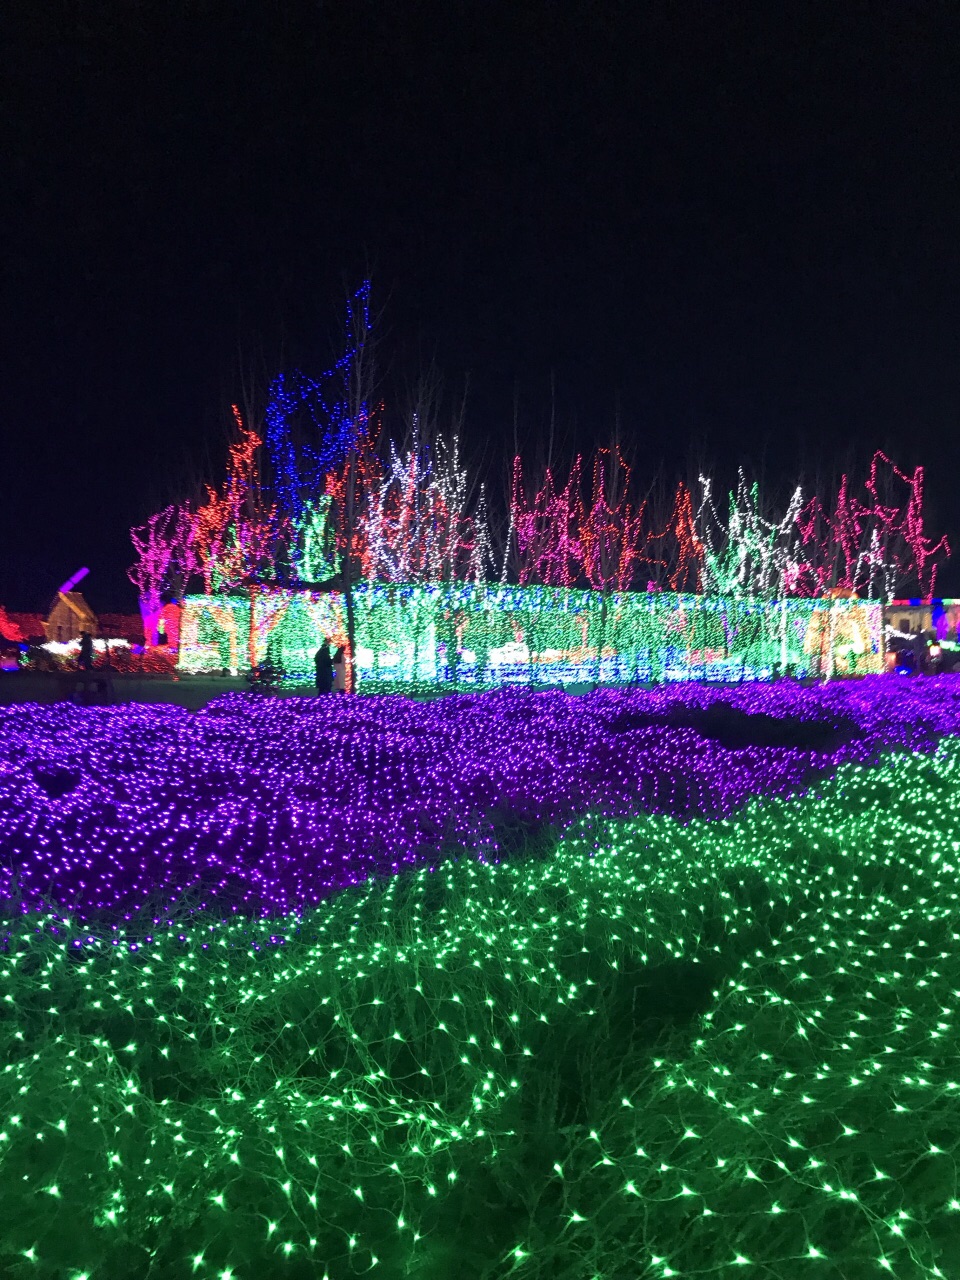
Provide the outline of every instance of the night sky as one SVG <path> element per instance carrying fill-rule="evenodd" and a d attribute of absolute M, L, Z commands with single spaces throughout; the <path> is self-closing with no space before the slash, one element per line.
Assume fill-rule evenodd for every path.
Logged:
<path fill-rule="evenodd" d="M 742 461 L 781 483 L 799 471 L 885 446 L 904 465 L 926 464 L 931 522 L 960 542 L 955 482 L 960 453 L 960 9 L 952 4 L 480 3 L 296 2 L 8 3 L 0 15 L 0 252 L 2 256 L 0 448 L 0 603 L 11 609 L 45 609 L 58 584 L 82 564 L 92 569 L 84 592 L 96 608 L 135 611 L 127 527 L 187 491 L 223 452 L 230 402 L 242 396 L 240 369 L 268 376 L 295 363 L 317 373 L 330 361 L 346 288 L 372 273 L 387 405 L 434 358 L 453 392 L 470 378 L 466 439 L 495 467 L 512 451 L 515 411 L 531 452 L 554 410 L 566 446 L 589 451 L 619 426 L 643 465 L 677 475 L 696 454 L 725 474 Z M 960 555 L 937 584 L 960 595 Z"/>

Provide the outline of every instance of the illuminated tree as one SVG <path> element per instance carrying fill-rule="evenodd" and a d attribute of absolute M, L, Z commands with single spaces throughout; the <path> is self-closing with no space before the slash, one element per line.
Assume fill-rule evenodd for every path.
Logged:
<path fill-rule="evenodd" d="M 706 593 L 753 597 L 769 600 L 782 599 L 789 591 L 789 583 L 795 579 L 803 561 L 800 530 L 796 521 L 804 503 L 800 487 L 795 489 L 782 516 L 778 519 L 763 512 L 758 482 L 748 483 L 742 468 L 738 474 L 738 487 L 728 495 L 728 518 L 726 524 L 720 519 L 712 502 L 712 485 L 708 478 L 700 476 L 701 502 L 697 517 L 697 531 L 703 547 L 702 586 Z"/>
<path fill-rule="evenodd" d="M 466 468 L 461 465 L 458 437 L 435 436 L 432 446 L 421 440 L 416 420 L 406 449 L 401 451 L 392 443 L 387 467 L 379 476 L 369 476 L 359 520 L 361 541 L 366 549 L 364 572 L 369 579 L 390 582 L 485 582 L 493 565 L 483 488 L 475 491 Z"/>
<path fill-rule="evenodd" d="M 599 591 L 626 591 L 633 585 L 641 553 L 642 532 L 645 502 L 635 508 L 631 494 L 631 470 L 622 457 L 619 447 L 601 448 L 596 452 L 592 473 L 591 501 L 580 510 L 578 544 L 582 560 L 583 572 L 589 585 Z"/>
<path fill-rule="evenodd" d="M 205 594 L 210 595 L 222 589 L 223 583 L 219 568 L 221 561 L 222 545 L 229 516 L 229 506 L 216 487 L 205 485 L 206 500 L 195 512 L 192 529 L 192 539 L 198 570 L 202 577 Z"/>
<path fill-rule="evenodd" d="M 324 482 L 324 493 L 330 500 L 329 516 L 335 540 L 335 554 L 342 574 L 344 559 L 348 557 L 356 579 L 374 579 L 373 563 L 378 554 L 378 543 L 368 541 L 373 527 L 368 514 L 370 505 L 377 502 L 383 483 L 383 465 L 378 452 L 379 430 L 373 425 L 357 443 L 349 458 L 344 460 L 339 467 L 327 475 Z M 348 485 L 352 486 L 354 517 L 348 522 L 345 515 L 348 498 Z"/>
<path fill-rule="evenodd" d="M 353 523 L 357 481 L 352 468 L 371 423 L 370 400 L 371 351 L 370 284 L 368 280 L 347 299 L 343 351 L 331 368 L 315 379 L 299 371 L 279 374 L 272 384 L 266 415 L 266 437 L 278 507 L 290 530 L 305 530 L 305 507 L 327 492 L 327 476 L 339 473 L 342 477 L 340 521 Z M 302 538 L 293 540 L 291 572 L 295 581 L 301 577 L 300 555 L 304 546 Z M 340 568 L 350 580 L 353 566 L 348 558 Z M 352 536 L 340 531 L 339 541 L 350 543 Z"/>
<path fill-rule="evenodd" d="M 596 630 L 596 681 L 601 679 L 603 657 L 607 647 L 611 592 L 624 592 L 632 586 L 641 555 L 645 500 L 636 509 L 631 492 L 631 469 L 623 459 L 619 444 L 597 450 L 593 462 L 591 492 L 588 501 L 579 505 L 577 544 L 580 552 L 583 575 L 590 586 L 601 594 L 599 618 Z"/>
<path fill-rule="evenodd" d="M 230 590 L 253 583 L 275 581 L 277 560 L 287 535 L 287 522 L 279 516 L 276 504 L 264 501 L 259 458 L 263 441 L 257 432 L 245 424 L 237 407 L 233 406 L 236 434 L 229 447 L 226 479 L 220 487 L 205 486 L 206 500 L 195 513 L 193 539 L 197 561 L 207 593 Z"/>
<path fill-rule="evenodd" d="M 583 553 L 580 541 L 581 498 L 580 493 L 582 459 L 578 455 L 574 460 L 564 489 L 557 489 L 552 467 L 545 467 L 541 486 L 531 496 L 524 482 L 522 461 L 519 456 L 514 459 L 513 472 L 511 526 L 518 550 L 519 582 L 569 588 L 577 583 L 583 568 Z"/>
<path fill-rule="evenodd" d="M 905 586 L 916 584 L 921 597 L 930 598 L 934 593 L 938 569 L 951 552 L 945 535 L 935 542 L 925 531 L 923 504 L 923 468 L 918 466 L 911 476 L 895 466 L 885 454 L 878 451 L 874 454 L 865 487 L 872 504 L 862 507 L 861 518 L 865 523 L 869 541 L 870 591 L 882 599 L 888 599 Z"/>
<path fill-rule="evenodd" d="M 476 484 L 467 467 L 461 463 L 459 433 L 455 431 L 451 436 L 438 435 L 434 445 L 433 475 L 434 501 L 441 529 L 437 538 L 433 571 L 439 581 L 461 581 L 477 583 L 487 581 L 493 566 L 493 553 L 484 485 Z"/>
<path fill-rule="evenodd" d="M 339 397 L 328 413 L 329 429 L 326 438 L 331 441 L 332 457 L 343 459 L 339 497 L 339 536 L 342 555 L 340 577 L 347 623 L 347 690 L 354 689 L 353 665 L 356 648 L 356 611 L 353 590 L 361 569 L 354 551 L 363 499 L 364 463 L 372 464 L 370 452 L 363 447 L 373 424 L 371 406 L 375 377 L 375 353 L 369 309 L 369 281 L 347 304 L 346 337 L 347 353 L 337 365 Z"/>
<path fill-rule="evenodd" d="M 807 594 L 823 594 L 832 588 L 889 599 L 899 587 L 915 583 L 923 597 L 933 595 L 938 565 L 949 555 L 950 547 L 945 536 L 936 541 L 925 532 L 923 506 L 923 467 L 917 467 L 911 476 L 897 467 L 879 450 L 873 455 L 862 498 L 853 493 L 848 475 L 842 476 L 836 498 L 829 509 L 814 495 L 797 517 L 808 566 L 796 585 Z"/>
<path fill-rule="evenodd" d="M 698 536 L 692 496 L 686 484 L 681 480 L 677 485 L 672 512 L 663 535 L 665 546 L 665 559 L 669 584 L 674 592 L 698 593 L 701 589 L 701 577 L 704 555 L 704 548 Z"/>
<path fill-rule="evenodd" d="M 146 524 L 132 528 L 130 534 L 138 560 L 128 570 L 128 577 L 138 591 L 145 641 L 150 646 L 158 645 L 158 624 L 166 595 L 181 596 L 194 566 L 194 515 L 187 504 L 169 506 L 149 518 Z"/>
<path fill-rule="evenodd" d="M 25 641 L 26 637 L 20 627 L 11 619 L 2 606 L 0 606 L 0 639 L 4 639 L 12 643 L 21 643 Z"/>

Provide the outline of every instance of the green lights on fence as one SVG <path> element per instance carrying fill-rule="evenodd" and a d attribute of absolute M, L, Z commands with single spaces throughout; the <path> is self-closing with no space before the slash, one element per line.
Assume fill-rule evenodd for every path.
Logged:
<path fill-rule="evenodd" d="M 446 584 L 367 584 L 354 589 L 357 688 L 365 692 L 492 688 L 513 683 L 562 685 L 707 679 L 718 680 L 766 679 L 787 672 L 800 676 L 858 675 L 880 671 L 881 607 L 876 603 L 844 599 L 767 601 L 654 593 L 602 593 L 561 588 Z M 347 641 L 346 610 L 342 594 L 257 588 L 236 596 L 193 596 L 186 599 L 181 630 L 180 668 L 189 671 L 227 669 L 236 672 L 269 661 L 292 679 L 313 680 L 313 656 L 324 637 L 337 647 Z"/>

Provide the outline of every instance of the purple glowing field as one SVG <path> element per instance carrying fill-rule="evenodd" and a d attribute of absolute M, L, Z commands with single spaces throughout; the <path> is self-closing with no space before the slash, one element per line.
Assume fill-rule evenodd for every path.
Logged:
<path fill-rule="evenodd" d="M 164 910 L 176 902 L 271 913 L 305 906 L 350 883 L 461 851 L 488 859 L 511 855 L 583 813 L 626 815 L 645 810 L 692 816 L 728 813 L 752 796 L 793 792 L 843 761 L 867 762 L 888 746 L 921 751 L 960 726 L 960 682 L 948 677 L 913 682 L 879 677 L 812 688 L 785 683 L 721 688 L 690 685 L 657 691 L 607 690 L 584 696 L 513 691 L 418 702 L 400 698 L 272 700 L 230 693 L 199 713 L 158 705 L 93 709 L 29 706 L 0 710 L 0 892 L 6 900 L 55 904 L 78 912 Z"/>

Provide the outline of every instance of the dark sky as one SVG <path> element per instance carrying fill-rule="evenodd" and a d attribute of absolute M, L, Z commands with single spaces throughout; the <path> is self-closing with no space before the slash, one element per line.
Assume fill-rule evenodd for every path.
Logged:
<path fill-rule="evenodd" d="M 330 356 L 345 287 L 372 268 L 385 364 L 396 381 L 433 355 L 452 386 L 470 377 L 468 439 L 496 453 L 510 451 L 515 397 L 531 441 L 550 416 L 550 385 L 571 446 L 587 449 L 608 437 L 616 414 L 641 459 L 675 473 L 697 447 L 724 469 L 743 461 L 788 480 L 799 467 L 887 445 L 905 465 L 926 464 L 931 517 L 960 541 L 955 495 L 960 397 L 960 11 L 955 4 L 723 4 L 458 2 L 190 3 L 7 1 L 0 16 L 0 252 L 2 256 L 0 460 L 0 604 L 43 609 L 59 583 L 82 563 L 93 570 L 85 591 L 95 607 L 134 609 L 126 528 L 181 491 L 209 455 L 219 457 L 230 400 L 239 397 L 238 352 L 274 372 L 282 359 L 319 372 Z M 960 594 L 960 573 L 947 573 L 939 585 Z"/>

